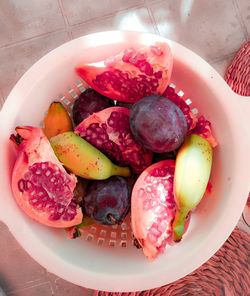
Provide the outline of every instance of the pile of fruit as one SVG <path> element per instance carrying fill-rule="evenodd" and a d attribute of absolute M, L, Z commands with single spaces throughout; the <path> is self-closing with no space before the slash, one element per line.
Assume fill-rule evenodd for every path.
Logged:
<path fill-rule="evenodd" d="M 75 238 L 80 234 L 79 229 L 92 223 L 108 225 L 121 224 L 131 209 L 131 224 L 137 245 L 141 246 L 146 257 L 152 260 L 170 244 L 174 241 L 180 241 L 187 228 L 190 214 L 203 197 L 209 181 L 212 163 L 212 149 L 217 143 L 211 131 L 211 124 L 203 116 L 197 117 L 182 97 L 178 96 L 169 84 L 172 70 L 173 59 L 169 46 L 165 43 L 158 43 L 138 49 L 128 48 L 117 55 L 95 63 L 78 65 L 75 72 L 91 86 L 74 101 L 71 119 L 61 102 L 54 102 L 50 105 L 44 121 L 44 128 L 25 126 L 16 127 L 16 134 L 12 134 L 10 138 L 17 148 L 18 153 L 12 175 L 12 190 L 17 203 L 24 212 L 38 222 L 51 227 L 67 228 L 69 233 Z"/>

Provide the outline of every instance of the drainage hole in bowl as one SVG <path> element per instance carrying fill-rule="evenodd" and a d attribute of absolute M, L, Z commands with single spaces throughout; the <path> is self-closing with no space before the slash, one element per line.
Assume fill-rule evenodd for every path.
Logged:
<path fill-rule="evenodd" d="M 114 225 L 110 226 L 97 224 L 83 228 L 82 229 L 82 235 L 80 239 L 82 239 L 90 243 L 93 243 L 101 247 L 112 247 L 110 248 L 120 247 L 125 248 L 129 246 L 134 246 L 134 238 L 131 227 L 131 217 L 129 213 L 124 221 L 121 225 Z M 82 92 L 83 92 L 89 87 L 84 81 L 78 80 L 71 86 L 67 86 L 65 92 L 59 93 L 58 98 L 62 103 L 71 116 L 74 102 Z M 171 83 L 170 87 L 174 88 L 176 92 L 180 97 L 184 97 L 184 93 L 181 89 L 177 92 L 175 84 Z M 184 100 L 188 105 L 192 105 L 192 100 L 189 98 Z M 198 111 L 196 107 L 191 110 L 197 115 Z M 42 121 L 39 126 L 43 127 L 44 123 Z"/>

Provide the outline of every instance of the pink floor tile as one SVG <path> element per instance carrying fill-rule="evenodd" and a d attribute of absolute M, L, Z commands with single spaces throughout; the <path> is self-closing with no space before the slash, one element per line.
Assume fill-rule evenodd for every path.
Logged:
<path fill-rule="evenodd" d="M 4 98 L 6 98 L 10 91 L 18 80 L 26 71 L 31 66 L 40 58 L 51 50 L 65 42 L 70 39 L 67 32 L 57 32 L 38 38 L 33 39 L 19 44 L 7 47 L 0 48 L 0 89 L 2 90 Z"/>
<path fill-rule="evenodd" d="M 42 281 L 47 281 L 47 274 L 46 270 L 33 260 L 20 246 L 4 225 L 0 223 L 0 236 L 1 240 L 0 245 L 0 285 L 4 291 L 8 292 L 12 292 L 26 288 L 32 286 L 38 285 Z"/>
<path fill-rule="evenodd" d="M 226 1 L 218 1 L 214 0 L 208 1 L 185 1 L 178 0 L 174 1 L 164 1 L 156 2 L 151 4 L 151 9 L 160 34 L 178 42 L 191 49 L 207 60 L 212 60 L 217 59 L 222 56 L 226 56 L 236 51 L 245 40 L 245 37 L 232 0 Z"/>
<path fill-rule="evenodd" d="M 248 1 L 236 0 L 236 5 L 239 10 L 240 14 L 241 19 L 242 17 L 242 22 L 243 28 L 247 35 L 247 38 L 250 39 L 250 2 Z"/>
<path fill-rule="evenodd" d="M 3 93 L 2 92 L 0 88 L 0 111 L 3 105 L 5 100 L 4 99 Z"/>
<path fill-rule="evenodd" d="M 87 0 L 81 1 L 83 0 L 61 0 L 64 8 L 64 12 L 68 20 L 71 25 L 85 22 L 92 19 L 96 18 L 96 22 L 99 22 L 98 18 L 125 9 L 139 5 L 144 3 L 144 0 L 105 0 L 99 1 Z"/>
<path fill-rule="evenodd" d="M 88 34 L 100 31 L 113 30 L 124 30 L 139 31 L 155 33 L 156 32 L 153 25 L 149 12 L 147 8 L 138 8 L 140 9 L 131 10 L 126 12 L 118 13 L 109 17 L 102 18 L 98 22 L 94 21 L 86 23 L 76 26 L 72 27 L 72 34 L 73 38 L 75 38 Z"/>
<path fill-rule="evenodd" d="M 217 61 L 213 62 L 210 63 L 213 68 L 224 78 L 227 70 L 228 68 L 231 64 L 234 58 L 236 53 L 234 54 L 222 59 L 222 60 Z"/>
<path fill-rule="evenodd" d="M 13 43 L 45 33 L 54 31 L 64 27 L 64 22 L 58 2 L 59 1 L 51 0 L 36 1 L 24 0 L 20 1 L 16 0 L 5 0 L 0 2 L 0 25 L 1 29 L 0 38 L 0 47 L 6 44 Z"/>
<path fill-rule="evenodd" d="M 4 224 L 0 222 L 0 285 L 7 295 L 24 296 L 50 296 L 48 295 L 61 296 L 71 295 L 78 296 L 90 296 L 93 294 L 93 290 L 83 288 L 68 282 L 48 272 L 28 255 L 20 246 Z"/>
<path fill-rule="evenodd" d="M 15 291 L 8 293 L 7 292 L 7 296 L 54 296 L 51 285 L 48 281 L 47 283 L 40 283 L 36 285 Z M 68 295 L 70 295 L 69 293 Z"/>
<path fill-rule="evenodd" d="M 71 296 L 69 295 L 78 296 L 92 296 L 93 294 L 93 290 L 87 289 L 73 284 L 66 281 L 51 274 L 48 275 L 48 276 L 50 280 L 54 293 L 55 296 Z"/>

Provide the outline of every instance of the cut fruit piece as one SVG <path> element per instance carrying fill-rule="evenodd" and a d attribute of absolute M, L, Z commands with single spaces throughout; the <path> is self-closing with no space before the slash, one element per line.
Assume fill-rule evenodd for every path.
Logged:
<path fill-rule="evenodd" d="M 160 253 L 164 251 L 166 246 L 172 240 L 172 224 L 175 214 L 175 203 L 173 191 L 173 185 L 175 166 L 175 160 L 164 160 L 150 166 L 140 175 L 135 184 L 132 192 L 131 203 L 131 224 L 134 235 L 142 247 L 144 254 L 148 259 L 152 260 Z"/>
<path fill-rule="evenodd" d="M 115 100 L 133 103 L 148 95 L 155 94 L 162 94 L 168 85 L 172 71 L 173 57 L 169 45 L 166 43 L 160 43 L 158 42 L 153 45 L 141 48 L 140 49 L 128 48 L 115 56 L 109 57 L 105 60 L 89 64 L 80 63 L 76 68 L 76 71 L 82 79 L 86 81 L 90 86 L 98 92 L 106 96 Z"/>
<path fill-rule="evenodd" d="M 16 130 L 22 140 L 18 147 L 18 154 L 12 174 L 12 188 L 13 194 L 18 205 L 25 213 L 38 222 L 47 226 L 65 228 L 81 223 L 82 219 L 82 213 L 81 209 L 77 204 L 73 193 L 77 180 L 73 174 L 68 174 L 56 157 L 52 149 L 48 140 L 40 128 L 25 126 L 23 127 L 17 127 Z M 15 138 L 11 137 L 12 141 Z"/>
<path fill-rule="evenodd" d="M 130 130 L 129 121 L 129 110 L 124 107 L 111 107 L 93 114 L 81 122 L 75 129 L 75 133 L 90 143 L 101 151 L 111 159 L 121 165 L 128 165 L 132 167 L 135 173 L 140 173 L 151 164 L 152 158 L 152 153 L 146 149 L 139 143 L 134 138 Z"/>

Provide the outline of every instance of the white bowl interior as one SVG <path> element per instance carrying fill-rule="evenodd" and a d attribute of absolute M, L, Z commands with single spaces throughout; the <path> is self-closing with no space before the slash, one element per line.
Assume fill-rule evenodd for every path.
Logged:
<path fill-rule="evenodd" d="M 96 34 L 74 40 L 56 49 L 47 55 L 32 67 L 17 84 L 10 95 L 1 113 L 1 126 L 4 122 L 0 143 L 1 147 L 1 178 L 2 198 L 0 202 L 0 215 L 19 242 L 37 261 L 49 270 L 70 281 L 89 288 L 113 291 L 131 291 L 148 289 L 174 281 L 197 268 L 214 254 L 231 233 L 244 207 L 248 185 L 246 179 L 248 175 L 246 161 L 239 154 L 239 139 L 244 142 L 245 131 L 236 128 L 240 121 L 240 108 L 235 101 L 235 96 L 225 84 L 223 80 L 209 65 L 196 55 L 178 44 L 157 36 L 141 33 L 108 32 L 100 34 Z M 194 105 L 206 118 L 212 122 L 213 130 L 220 146 L 214 149 L 214 157 L 211 181 L 213 185 L 212 194 L 204 198 L 192 216 L 190 226 L 181 243 L 169 248 L 165 254 L 161 255 L 153 262 L 148 262 L 140 250 L 128 243 L 126 249 L 118 245 L 114 247 L 99 246 L 94 242 L 88 242 L 85 236 L 75 240 L 68 240 L 63 230 L 54 229 L 42 226 L 32 220 L 20 211 L 13 200 L 9 183 L 12 169 L 15 159 L 15 152 L 8 140 L 9 136 L 17 125 L 30 125 L 39 126 L 51 101 L 55 100 L 61 92 L 66 94 L 66 88 L 73 85 L 78 78 L 74 71 L 75 66 L 79 60 L 96 61 L 118 52 L 128 46 L 132 45 L 138 47 L 144 44 L 152 44 L 156 40 L 169 42 L 174 55 L 174 67 L 171 81 L 181 90 L 185 93 L 185 97 L 191 99 Z M 241 174 L 246 173 L 243 178 L 238 175 L 241 167 Z M 241 147 L 242 154 L 245 148 Z"/>

